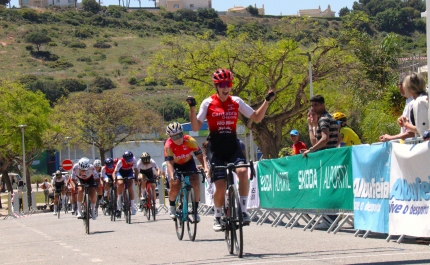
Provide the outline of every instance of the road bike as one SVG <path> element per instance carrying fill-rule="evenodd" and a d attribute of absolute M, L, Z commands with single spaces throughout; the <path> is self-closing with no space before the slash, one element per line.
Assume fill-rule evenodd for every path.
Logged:
<path fill-rule="evenodd" d="M 82 204 L 82 215 L 81 219 L 83 219 L 86 234 L 89 234 L 90 230 L 90 225 L 89 221 L 90 217 L 90 207 L 89 188 L 89 184 L 80 184 L 84 189 L 84 200 Z"/>
<path fill-rule="evenodd" d="M 225 239 L 230 254 L 236 254 L 240 259 L 243 255 L 243 219 L 242 212 L 240 204 L 240 199 L 237 188 L 234 182 L 234 177 L 233 173 L 236 168 L 250 168 L 251 171 L 250 178 L 251 181 L 255 175 L 255 170 L 253 165 L 253 161 L 250 161 L 249 164 L 240 164 L 236 165 L 232 163 L 230 163 L 224 166 L 216 166 L 212 165 L 211 170 L 211 174 L 213 177 L 213 173 L 217 171 L 225 171 L 227 178 L 226 177 L 227 185 L 227 197 L 224 204 L 223 209 L 224 216 L 225 220 Z"/>
<path fill-rule="evenodd" d="M 156 203 L 152 189 L 152 182 L 151 184 L 147 177 L 146 180 L 146 187 L 145 185 L 146 193 L 146 198 L 141 201 L 141 207 L 143 207 L 144 214 L 147 218 L 149 221 L 151 218 L 151 213 L 154 221 L 155 221 L 156 217 Z"/>
<path fill-rule="evenodd" d="M 184 230 L 184 224 L 187 223 L 187 229 L 190 241 L 194 241 L 195 240 L 197 229 L 197 209 L 195 208 L 196 204 L 193 202 L 197 201 L 194 194 L 194 190 L 190 183 L 189 176 L 193 174 L 198 174 L 202 175 L 202 184 L 205 180 L 205 174 L 202 168 L 200 171 L 180 171 L 176 170 L 176 176 L 180 179 L 181 183 L 181 189 L 176 199 L 176 217 L 174 218 L 176 233 L 179 240 L 183 240 Z"/>
<path fill-rule="evenodd" d="M 115 221 L 116 219 L 117 200 L 116 199 L 116 188 L 114 185 L 112 180 L 110 178 L 109 180 L 110 188 L 108 192 L 110 196 L 110 197 L 107 203 L 105 203 L 102 205 L 102 209 L 103 213 L 105 216 L 110 215 L 111 221 Z"/>
<path fill-rule="evenodd" d="M 132 211 L 130 203 L 130 200 L 128 188 L 128 178 L 124 179 L 124 187 L 122 199 L 122 208 L 124 212 L 126 223 L 131 224 L 131 219 Z"/>

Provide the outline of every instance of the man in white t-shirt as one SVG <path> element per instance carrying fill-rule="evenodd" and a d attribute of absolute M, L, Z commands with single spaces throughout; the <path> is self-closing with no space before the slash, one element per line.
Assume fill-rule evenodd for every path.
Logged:
<path fill-rule="evenodd" d="M 406 104 L 401 117 L 398 118 L 397 122 L 400 127 L 400 133 L 396 135 L 393 135 L 385 134 L 379 137 L 379 138 L 381 142 L 385 142 L 398 139 L 402 139 L 402 140 L 416 136 L 415 135 L 415 133 L 405 128 L 402 123 L 403 118 L 401 118 L 406 116 L 407 120 L 411 120 L 410 114 L 411 114 L 413 103 L 413 99 L 414 98 L 410 97 L 406 99 Z M 403 97 L 406 97 L 405 92 L 403 86 L 403 81 L 406 76 L 405 74 L 402 74 L 399 79 L 398 86 L 400 92 Z"/>

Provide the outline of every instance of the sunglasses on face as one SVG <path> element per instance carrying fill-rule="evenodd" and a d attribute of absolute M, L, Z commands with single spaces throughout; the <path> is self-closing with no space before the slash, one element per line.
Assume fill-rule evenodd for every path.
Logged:
<path fill-rule="evenodd" d="M 232 86 L 232 82 L 230 81 L 226 81 L 218 83 L 218 88 L 231 88 Z"/>
<path fill-rule="evenodd" d="M 181 133 L 173 135 L 172 135 L 169 137 L 173 140 L 177 140 L 182 138 L 183 136 L 183 132 L 181 132 Z"/>

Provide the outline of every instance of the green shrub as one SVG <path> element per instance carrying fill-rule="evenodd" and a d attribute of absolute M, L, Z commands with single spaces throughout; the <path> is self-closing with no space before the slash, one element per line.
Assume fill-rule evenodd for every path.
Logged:
<path fill-rule="evenodd" d="M 133 57 L 129 56 L 123 55 L 118 58 L 119 63 L 124 64 L 130 65 L 135 64 L 137 64 L 136 60 Z"/>
<path fill-rule="evenodd" d="M 111 89 L 116 87 L 116 86 L 110 78 L 100 77 L 96 77 L 91 83 L 91 87 L 95 87 L 100 88 L 104 90 L 106 90 Z"/>
<path fill-rule="evenodd" d="M 46 65 L 50 68 L 61 69 L 66 69 L 74 66 L 70 63 L 65 61 L 59 60 L 54 62 L 50 62 Z"/>
<path fill-rule="evenodd" d="M 84 57 L 79 57 L 78 56 L 77 61 L 88 62 L 92 62 L 91 58 L 90 57 L 82 56 Z"/>
<path fill-rule="evenodd" d="M 86 48 L 86 44 L 82 42 L 74 41 L 75 42 L 71 42 L 68 46 L 68 47 L 73 48 L 79 48 L 83 49 Z"/>
<path fill-rule="evenodd" d="M 131 85 L 136 85 L 137 83 L 137 79 L 135 77 L 131 77 L 128 79 L 128 83 Z"/>
<path fill-rule="evenodd" d="M 52 47 L 56 47 L 57 45 L 57 43 L 55 42 L 50 42 L 49 41 L 48 46 Z"/>
<path fill-rule="evenodd" d="M 111 45 L 107 43 L 102 42 L 98 42 L 94 44 L 93 47 L 96 48 L 100 48 L 104 49 L 111 48 Z"/>
<path fill-rule="evenodd" d="M 25 48 L 27 51 L 33 51 L 34 49 L 35 48 L 31 45 L 26 45 Z"/>

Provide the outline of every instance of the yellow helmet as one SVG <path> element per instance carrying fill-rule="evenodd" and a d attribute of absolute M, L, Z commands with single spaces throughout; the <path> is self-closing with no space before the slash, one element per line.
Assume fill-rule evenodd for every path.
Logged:
<path fill-rule="evenodd" d="M 333 114 L 333 118 L 339 121 L 341 120 L 342 121 L 346 121 L 347 118 L 345 114 L 340 112 L 337 112 Z"/>

